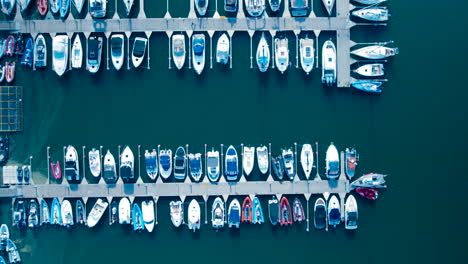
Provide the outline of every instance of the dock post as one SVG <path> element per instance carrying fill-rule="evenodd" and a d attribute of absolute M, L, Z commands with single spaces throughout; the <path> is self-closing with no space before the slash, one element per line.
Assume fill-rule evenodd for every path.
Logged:
<path fill-rule="evenodd" d="M 63 168 L 62 172 L 65 172 L 65 168 L 66 154 L 66 146 L 64 146 L 63 149 L 63 162 L 62 164 Z M 61 176 L 64 178 L 66 178 L 66 175 Z M 67 180 L 68 182 L 68 179 Z"/>
<path fill-rule="evenodd" d="M 221 144 L 221 163 L 220 161 L 221 167 L 221 178 L 224 178 L 224 172 L 223 167 L 224 161 L 224 157 L 223 144 Z"/>
<path fill-rule="evenodd" d="M 139 12 L 137 17 L 140 18 L 146 18 L 146 16 L 144 8 L 144 3 L 145 1 L 143 0 L 141 1 L 140 2 L 140 7 Z"/>
<path fill-rule="evenodd" d="M 207 162 L 207 144 L 204 144 L 204 153 L 205 167 L 204 165 L 205 169 L 205 178 L 208 177 Z"/>
<path fill-rule="evenodd" d="M 191 69 L 191 62 L 192 64 L 191 53 L 192 53 L 191 51 L 192 33 L 194 32 L 190 31 L 187 31 L 187 33 L 189 41 L 188 40 L 189 44 L 189 48 L 188 52 L 189 58 L 189 69 Z M 192 0 L 191 3 L 193 2 Z"/>
<path fill-rule="evenodd" d="M 253 67 L 253 57 L 252 55 L 253 51 L 252 53 L 253 47 L 252 40 L 254 33 L 254 31 L 252 30 L 248 30 L 248 33 L 250 37 L 250 69 L 254 68 Z"/>
<path fill-rule="evenodd" d="M 229 50 L 230 54 L 230 69 L 232 69 L 232 58 L 233 42 L 232 37 L 234 33 L 234 31 L 232 30 L 228 30 L 228 34 L 230 39 L 230 52 Z"/>
<path fill-rule="evenodd" d="M 213 67 L 213 46 L 212 48 L 213 37 L 214 31 L 208 31 L 208 33 L 210 40 L 210 69 L 214 68 Z"/>
<path fill-rule="evenodd" d="M 158 165 L 158 171 L 155 173 L 157 174 L 156 177 L 157 179 L 161 179 L 160 174 L 159 165 L 160 167 L 159 160 L 158 163 L 159 167 Z M 162 145 L 158 144 L 157 148 L 158 150 L 157 154 L 157 158 L 159 158 L 160 152 L 160 146 Z"/>
<path fill-rule="evenodd" d="M 311 196 L 311 195 L 312 194 L 308 193 L 303 194 L 305 195 L 307 207 L 307 212 L 306 227 L 306 231 L 309 232 L 310 230 L 309 225 L 310 227 L 310 215 L 309 204 L 309 200 Z"/>
<path fill-rule="evenodd" d="M 47 184 L 50 184 L 50 146 L 47 146 Z"/>
<path fill-rule="evenodd" d="M 101 169 L 100 167 L 101 175 L 101 176 L 99 180 L 99 184 L 103 179 L 104 173 L 104 166 L 103 161 L 104 157 L 103 152 L 103 147 L 102 145 L 99 147 L 100 151 L 100 163 Z"/>
<path fill-rule="evenodd" d="M 72 32 L 68 32 L 67 35 L 68 36 L 70 45 L 68 45 L 68 51 L 70 55 L 71 53 L 71 52 L 73 44 L 72 40 L 73 38 L 72 39 L 73 34 Z M 68 61 L 68 70 L 72 70 L 72 62 L 71 57 Z M 87 48 L 86 50 L 88 50 Z M 78 37 L 78 34 L 77 35 Z M 87 41 L 86 42 L 87 44 Z"/>
<path fill-rule="evenodd" d="M 171 16 L 169 10 L 169 0 L 166 0 L 166 12 L 164 18 L 167 18 L 165 19 L 171 18 Z M 141 0 L 143 1 L 145 0 Z"/>
<path fill-rule="evenodd" d="M 209 196 L 203 195 L 203 197 L 205 205 L 205 225 L 208 223 L 207 206 L 208 201 L 208 197 Z"/>
<path fill-rule="evenodd" d="M 150 38 L 151 40 L 152 31 L 145 31 L 145 35 L 146 35 L 148 40 L 147 49 L 147 55 L 148 53 L 147 62 L 147 69 L 150 70 Z"/>
<path fill-rule="evenodd" d="M 195 10 L 194 7 L 194 0 L 190 0 L 190 7 L 189 11 L 188 18 L 195 18 L 196 16 Z"/>
<path fill-rule="evenodd" d="M 316 164 L 316 177 L 315 175 L 314 181 L 318 181 L 322 179 L 321 178 L 319 172 L 319 165 L 318 148 L 318 142 L 315 142 L 316 150 L 315 152 L 316 156 L 315 162 Z"/>
<path fill-rule="evenodd" d="M 294 32 L 296 39 L 296 68 L 300 67 L 299 66 L 299 55 L 298 57 L 299 50 L 300 46 L 299 48 L 298 37 L 299 32 L 298 30 L 294 30 Z"/>
<path fill-rule="evenodd" d="M 118 145 L 118 165 L 119 167 L 118 172 L 119 177 L 120 175 L 120 170 L 121 154 L 121 145 Z M 118 178 L 121 180 L 122 180 L 120 177 Z"/>
<path fill-rule="evenodd" d="M 83 179 L 87 182 L 88 182 L 86 176 L 86 171 L 85 166 L 86 168 L 85 160 L 86 156 L 85 152 L 86 146 L 83 146 L 82 149 L 82 160 L 83 172 L 82 170 L 83 174 Z"/>
<path fill-rule="evenodd" d="M 106 39 L 107 45 L 107 49 L 106 53 L 107 59 L 107 70 L 110 70 L 109 65 L 109 54 L 110 52 L 109 47 L 110 37 L 109 39 L 111 32 L 105 32 Z"/>
<path fill-rule="evenodd" d="M 189 175 L 189 162 L 188 157 L 189 151 L 188 146 L 189 148 L 189 144 L 186 144 L 186 151 L 184 159 L 185 159 L 186 167 L 185 169 L 186 179 L 188 178 L 191 182 L 191 179 Z"/>
<path fill-rule="evenodd" d="M 138 145 L 138 176 L 140 180 L 141 178 L 141 165 L 140 161 L 141 157 L 141 145 Z"/>
<path fill-rule="evenodd" d="M 316 68 L 320 67 L 318 65 L 318 56 L 319 42 L 318 44 L 319 40 L 319 35 L 321 31 L 319 30 L 314 30 L 314 33 L 316 37 L 316 39 L 315 44 L 316 42 L 315 56 Z"/>
<path fill-rule="evenodd" d="M 171 31 L 167 31 L 166 33 L 168 37 L 168 69 L 171 70 L 171 53 L 172 43 L 171 41 L 173 32 Z"/>
<path fill-rule="evenodd" d="M 244 148 L 244 144 L 242 142 L 241 145 L 241 151 L 240 151 L 241 153 L 242 165 L 241 178 L 245 177 L 244 176 L 244 150 L 243 152 Z"/>
<path fill-rule="evenodd" d="M 32 181 L 34 184 L 33 179 L 32 175 L 33 177 L 33 173 L 32 162 L 33 156 L 31 156 L 33 155 L 29 156 L 29 162 L 30 178 L 30 183 L 29 183 L 30 185 Z"/>
<path fill-rule="evenodd" d="M 130 40 L 131 32 L 125 32 L 126 37 L 127 41 L 127 46 L 126 44 L 127 48 L 127 70 L 130 70 Z"/>
<path fill-rule="evenodd" d="M 270 30 L 270 32 L 272 40 L 272 46 L 271 57 L 272 69 L 276 68 L 275 67 L 275 46 L 274 37 L 276 33 L 276 31 L 274 30 Z"/>
<path fill-rule="evenodd" d="M 298 168 L 297 153 L 297 144 L 295 141 L 294 144 L 295 152 L 294 150 L 295 162 L 295 177 L 293 178 L 298 178 L 296 179 L 300 180 L 299 177 L 298 172 Z"/>
<path fill-rule="evenodd" d="M 224 223 L 225 223 L 229 222 L 227 221 L 228 217 L 228 212 L 227 214 L 228 210 L 227 211 L 228 207 L 228 201 L 229 197 L 230 196 L 226 195 L 223 194 L 222 196 L 224 200 L 225 209 L 224 212 L 225 212 L 224 217 Z"/>

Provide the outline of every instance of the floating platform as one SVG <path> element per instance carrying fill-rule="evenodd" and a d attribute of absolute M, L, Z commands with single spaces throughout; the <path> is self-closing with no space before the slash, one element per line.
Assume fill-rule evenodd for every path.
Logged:
<path fill-rule="evenodd" d="M 23 98 L 22 87 L 18 86 L 0 86 L 0 112 L 1 110 L 0 119 L 0 132 L 17 132 L 23 130 Z"/>

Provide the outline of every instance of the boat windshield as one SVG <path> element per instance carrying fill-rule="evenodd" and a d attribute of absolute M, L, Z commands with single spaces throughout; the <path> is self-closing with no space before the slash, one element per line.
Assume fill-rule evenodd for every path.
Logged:
<path fill-rule="evenodd" d="M 190 168 L 196 170 L 194 169 L 199 170 L 200 168 L 200 160 L 196 158 L 192 159 L 190 159 Z"/>
<path fill-rule="evenodd" d="M 164 155 L 162 156 L 160 156 L 160 163 L 161 167 L 167 170 L 168 168 L 169 170 L 170 164 L 170 160 L 168 156 Z"/>
<path fill-rule="evenodd" d="M 218 158 L 216 157 L 208 157 L 207 164 L 208 167 L 217 167 L 218 165 Z"/>
<path fill-rule="evenodd" d="M 357 213 L 355 212 L 351 212 L 349 213 L 348 214 L 348 218 L 347 225 L 350 226 L 356 226 L 357 224 Z"/>
<path fill-rule="evenodd" d="M 319 227 L 324 227 L 326 223 L 326 215 L 325 208 L 323 207 L 319 207 L 315 210 L 314 214 L 315 220 L 315 224 Z"/>
<path fill-rule="evenodd" d="M 185 162 L 184 158 L 181 158 L 179 157 L 175 159 L 175 166 L 178 167 L 183 167 L 184 165 L 184 160 Z"/>
<path fill-rule="evenodd" d="M 120 38 L 112 38 L 111 43 L 111 51 L 114 56 L 121 56 L 122 54 L 123 40 Z"/>
<path fill-rule="evenodd" d="M 144 53 L 145 53 L 146 45 L 146 41 L 142 40 L 136 40 L 134 45 L 133 54 L 134 56 L 139 57 L 143 57 Z"/>
<path fill-rule="evenodd" d="M 203 54 L 204 50 L 204 46 L 202 42 L 198 41 L 196 41 L 194 47 L 193 47 L 195 55 L 200 56 Z"/>
<path fill-rule="evenodd" d="M 339 173 L 339 162 L 337 161 L 333 161 L 329 163 L 329 167 L 328 174 L 330 174 L 335 175 Z"/>
<path fill-rule="evenodd" d="M 231 161 L 227 162 L 227 172 L 234 173 L 238 172 L 237 171 L 237 163 L 234 161 Z"/>
<path fill-rule="evenodd" d="M 60 59 L 64 58 L 64 54 L 63 50 L 54 50 L 54 57 L 58 59 Z"/>
<path fill-rule="evenodd" d="M 306 0 L 289 0 L 290 2 L 290 8 L 293 9 L 300 9 L 307 8 L 308 6 L 308 1 Z"/>
<path fill-rule="evenodd" d="M 330 219 L 330 221 L 339 221 L 341 216 L 340 211 L 337 209 L 335 208 L 331 210 L 329 215 Z"/>

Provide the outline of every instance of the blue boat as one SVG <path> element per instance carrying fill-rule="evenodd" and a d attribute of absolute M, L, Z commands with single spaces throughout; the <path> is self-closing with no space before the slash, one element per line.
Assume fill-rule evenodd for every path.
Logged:
<path fill-rule="evenodd" d="M 60 0 L 59 7 L 60 12 L 60 16 L 62 19 L 65 18 L 68 12 L 70 4 L 70 0 Z"/>
<path fill-rule="evenodd" d="M 232 145 L 227 149 L 226 153 L 225 162 L 225 171 L 226 177 L 228 181 L 237 181 L 238 179 L 238 171 L 239 173 L 238 166 L 238 157 L 236 149 Z"/>
<path fill-rule="evenodd" d="M 380 88 L 383 83 L 384 82 L 379 81 L 365 80 L 360 80 L 352 83 L 352 86 L 357 89 L 362 91 L 369 92 L 377 93 L 381 93 L 382 91 Z"/>
<path fill-rule="evenodd" d="M 54 198 L 52 202 L 52 204 L 50 212 L 50 224 L 61 225 L 62 225 L 61 206 L 59 200 L 56 198 Z"/>
<path fill-rule="evenodd" d="M 140 208 L 137 203 L 134 203 L 132 213 L 132 217 L 134 229 L 134 231 L 139 231 L 144 229 L 144 221 L 141 209 Z"/>
<path fill-rule="evenodd" d="M 33 61 L 34 42 L 31 37 L 27 39 L 25 50 L 22 57 L 21 61 L 21 65 L 25 65 L 31 67 L 32 67 Z"/>
<path fill-rule="evenodd" d="M 229 228 L 236 227 L 234 228 L 239 228 L 241 215 L 241 209 L 239 201 L 237 199 L 233 199 L 230 204 L 229 206 L 228 213 L 228 226 Z"/>
<path fill-rule="evenodd" d="M 253 213 L 253 223 L 256 224 L 260 224 L 264 223 L 264 217 L 260 201 L 258 197 L 254 197 L 253 202 L 252 215 Z"/>

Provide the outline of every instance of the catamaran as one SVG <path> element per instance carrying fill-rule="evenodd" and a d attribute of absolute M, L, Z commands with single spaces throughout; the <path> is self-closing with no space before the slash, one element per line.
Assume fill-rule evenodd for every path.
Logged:
<path fill-rule="evenodd" d="M 204 34 L 194 34 L 192 38 L 192 58 L 193 66 L 197 74 L 201 74 L 204 68 L 205 64 L 205 38 Z"/>
<path fill-rule="evenodd" d="M 208 151 L 207 156 L 206 164 L 207 168 L 208 177 L 211 182 L 215 182 L 218 181 L 220 174 L 220 157 L 219 151 L 215 151 L 213 148 L 211 151 Z"/>
<path fill-rule="evenodd" d="M 212 227 L 216 229 L 223 228 L 224 226 L 225 213 L 224 210 L 224 204 L 223 200 L 219 197 L 217 197 L 214 201 L 212 207 Z"/>
<path fill-rule="evenodd" d="M 159 170 L 160 174 L 163 179 L 167 179 L 171 176 L 172 170 L 172 151 L 169 149 L 164 149 L 159 151 Z"/>
<path fill-rule="evenodd" d="M 172 222 L 175 227 L 179 227 L 182 224 L 184 216 L 184 210 L 183 205 L 181 201 L 171 201 L 169 205 L 170 205 L 170 212 L 171 220 Z"/>
<path fill-rule="evenodd" d="M 87 56 L 87 70 L 91 73 L 95 73 L 99 70 L 101 62 L 102 52 L 102 45 L 103 41 L 102 37 L 95 36 L 91 36 L 88 40 L 88 44 L 87 49 L 88 49 Z"/>
<path fill-rule="evenodd" d="M 174 162 L 174 178 L 178 180 L 184 180 L 186 176 L 186 172 L 187 160 L 185 148 L 181 146 L 179 146 L 176 151 L 175 153 Z"/>
<path fill-rule="evenodd" d="M 345 229 L 352 230 L 357 229 L 358 225 L 358 209 L 356 200 L 354 196 L 353 195 L 349 195 L 345 203 Z"/>
<path fill-rule="evenodd" d="M 399 53 L 399 49 L 397 48 L 392 48 L 381 45 L 370 45 L 372 46 L 368 46 L 351 51 L 351 54 L 367 59 L 375 60 L 384 59 L 395 55 Z"/>
<path fill-rule="evenodd" d="M 53 39 L 52 47 L 53 53 L 52 61 L 53 63 L 52 67 L 55 72 L 56 72 L 58 76 L 62 76 L 65 72 L 67 68 L 68 64 L 69 39 L 67 35 L 56 35 Z"/>
<path fill-rule="evenodd" d="M 69 145 L 66 149 L 65 168 L 65 175 L 68 181 L 79 181 L 80 179 L 79 162 L 78 155 L 76 150 L 73 146 Z"/>
<path fill-rule="evenodd" d="M 245 3 L 245 7 L 249 15 L 253 17 L 257 17 L 262 16 L 266 6 L 265 4 L 265 0 L 246 0 Z"/>
<path fill-rule="evenodd" d="M 120 164 L 120 175 L 123 181 L 126 182 L 130 181 L 134 179 L 134 155 L 129 146 L 125 146 L 123 152 L 121 153 Z"/>
<path fill-rule="evenodd" d="M 125 48 L 124 35 L 122 34 L 116 34 L 111 36 L 110 41 L 110 50 L 112 62 L 114 67 L 117 71 L 121 69 L 123 65 L 124 61 L 124 46 Z"/>
<path fill-rule="evenodd" d="M 312 147 L 310 144 L 305 144 L 302 146 L 301 155 L 301 164 L 305 175 L 308 180 L 312 171 L 314 161 L 314 157 Z"/>
<path fill-rule="evenodd" d="M 281 73 L 284 73 L 287 69 L 289 65 L 289 58 L 288 39 L 286 38 L 276 38 L 275 41 L 275 63 L 278 69 Z"/>
<path fill-rule="evenodd" d="M 93 176 L 97 178 L 98 177 L 100 176 L 101 172 L 101 158 L 99 150 L 98 150 L 94 148 L 90 150 L 88 155 L 90 170 Z"/>
<path fill-rule="evenodd" d="M 236 149 L 232 145 L 227 149 L 225 157 L 225 171 L 226 179 L 229 181 L 236 181 L 238 178 L 238 157 Z"/>
<path fill-rule="evenodd" d="M 324 44 L 322 48 L 322 83 L 324 83 L 329 86 L 336 82 L 336 66 L 337 68 L 336 61 L 336 48 L 334 44 L 331 40 L 327 40 Z"/>
<path fill-rule="evenodd" d="M 270 53 L 269 46 L 266 40 L 264 33 L 262 33 L 262 36 L 258 45 L 256 55 L 256 59 L 257 65 L 261 73 L 262 72 L 266 72 L 269 66 L 270 60 Z"/>
<path fill-rule="evenodd" d="M 87 221 L 87 226 L 91 228 L 95 226 L 99 221 L 104 213 L 108 206 L 108 202 L 103 200 L 104 199 L 99 198 L 94 205 L 91 210 L 91 211 L 88 216 Z"/>
<path fill-rule="evenodd" d="M 148 40 L 147 38 L 137 37 L 136 37 L 134 41 L 132 52 L 132 62 L 134 67 L 137 68 L 140 66 L 144 58 L 147 46 Z"/>
<path fill-rule="evenodd" d="M 108 149 L 107 152 L 104 158 L 103 175 L 104 181 L 109 184 L 114 183 L 116 183 L 118 176 L 116 172 L 116 165 L 114 157 Z"/>
<path fill-rule="evenodd" d="M 379 77 L 384 75 L 384 65 L 381 63 L 374 63 L 372 64 L 368 64 L 361 66 L 354 70 L 354 72 L 362 76 L 369 77 Z"/>
<path fill-rule="evenodd" d="M 306 73 L 307 74 L 309 74 L 313 68 L 314 62 L 314 43 L 313 39 L 310 39 L 306 37 L 307 38 L 301 39 L 300 40 L 300 60 L 302 68 Z"/>
<path fill-rule="evenodd" d="M 201 216 L 199 203 L 198 203 L 196 199 L 192 199 L 189 205 L 188 212 L 188 228 L 191 230 L 196 231 L 196 229 L 200 229 L 200 220 Z"/>
<path fill-rule="evenodd" d="M 243 169 L 247 177 L 248 176 L 251 174 L 251 173 L 253 169 L 255 161 L 255 147 L 251 147 L 245 146 L 243 148 L 242 162 L 243 160 Z"/>
<path fill-rule="evenodd" d="M 36 68 L 46 67 L 47 65 L 47 46 L 45 40 L 45 39 L 42 34 L 39 34 L 36 38 L 35 42 L 34 53 L 34 64 Z"/>
<path fill-rule="evenodd" d="M 71 62 L 72 68 L 80 68 L 82 67 L 83 55 L 83 50 L 81 40 L 79 35 L 77 34 L 73 42 L 71 53 Z"/>
<path fill-rule="evenodd" d="M 186 51 L 185 46 L 185 36 L 182 34 L 174 34 L 172 37 L 172 57 L 174 61 L 175 66 L 180 70 L 183 66 L 185 62 Z"/>
<path fill-rule="evenodd" d="M 226 33 L 223 33 L 220 37 L 217 42 L 216 59 L 217 63 L 223 64 L 225 65 L 228 63 L 230 54 L 230 42 L 228 37 Z"/>
<path fill-rule="evenodd" d="M 340 173 L 340 167 L 339 154 L 337 149 L 333 143 L 333 141 L 328 148 L 326 154 L 326 174 L 327 178 L 331 179 L 335 179 L 339 177 Z"/>
<path fill-rule="evenodd" d="M 201 179 L 203 173 L 202 166 L 202 162 L 201 153 L 197 153 L 193 154 L 191 152 L 188 156 L 189 162 L 189 169 L 190 175 L 194 181 L 199 182 Z"/>

